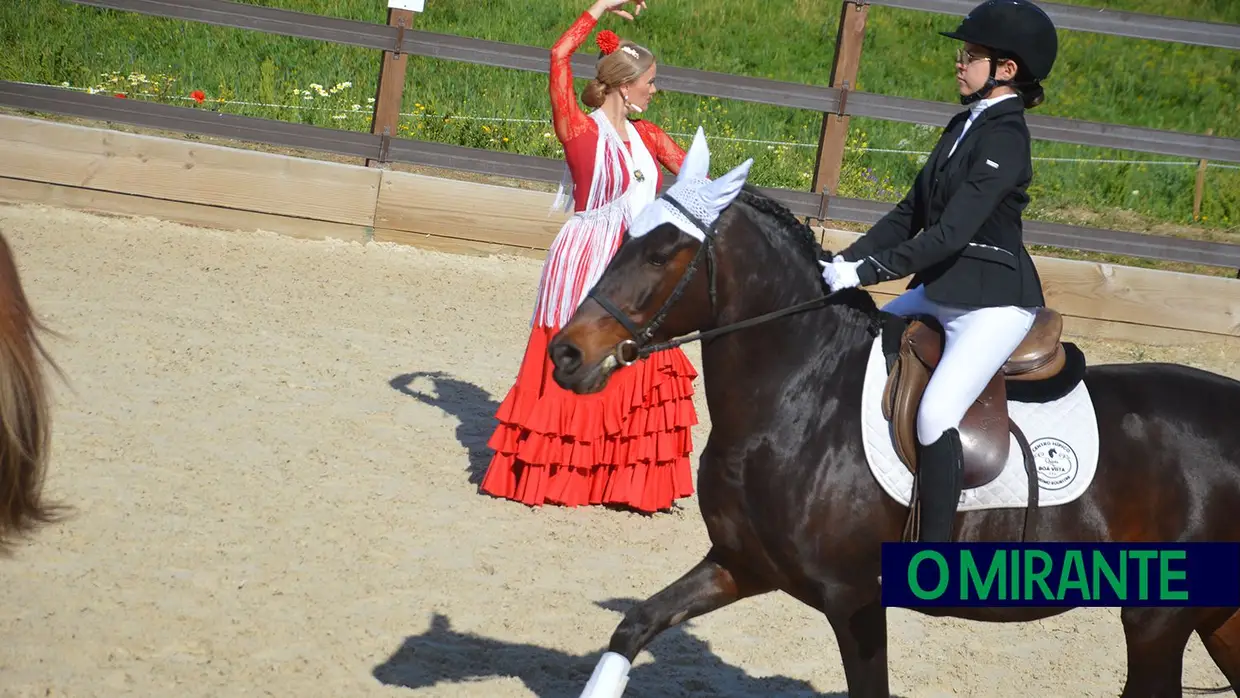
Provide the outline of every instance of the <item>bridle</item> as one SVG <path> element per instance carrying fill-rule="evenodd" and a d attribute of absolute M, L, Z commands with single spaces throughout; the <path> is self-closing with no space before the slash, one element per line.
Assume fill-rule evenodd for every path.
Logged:
<path fill-rule="evenodd" d="M 674 305 L 683 295 L 702 261 L 706 262 L 712 316 L 717 306 L 715 244 L 718 238 L 717 226 L 722 214 L 712 224 L 707 225 L 669 194 L 665 193 L 659 197 L 679 211 L 687 220 L 701 231 L 704 237 L 695 256 L 686 267 L 676 286 L 658 311 L 641 329 L 615 304 L 599 291 L 597 284 L 588 291 L 587 297 L 593 299 L 630 333 L 630 337 L 619 343 L 613 351 L 613 356 L 621 366 L 629 366 L 659 351 L 670 349 L 695 341 L 704 340 L 824 305 L 838 292 L 832 292 L 799 304 L 710 330 L 699 332 L 658 344 L 648 344 Z"/>
<path fill-rule="evenodd" d="M 631 319 L 604 295 L 598 292 L 596 284 L 587 295 L 598 303 L 630 333 L 631 337 L 620 342 L 614 350 L 614 355 L 619 365 L 628 366 L 658 351 L 679 345 L 670 343 L 655 345 L 647 344 L 665 320 L 672 307 L 683 295 L 702 261 L 706 260 L 712 315 L 715 309 L 717 295 L 716 291 L 714 245 L 717 238 L 718 217 L 710 226 L 704 223 L 672 196 L 665 194 L 660 197 L 675 208 L 704 234 L 704 239 L 673 290 L 657 313 L 642 328 L 638 328 Z M 627 347 L 632 353 L 631 357 L 624 354 Z"/>

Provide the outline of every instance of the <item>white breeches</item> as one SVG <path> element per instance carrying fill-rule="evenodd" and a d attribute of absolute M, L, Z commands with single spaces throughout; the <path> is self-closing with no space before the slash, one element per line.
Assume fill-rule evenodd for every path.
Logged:
<path fill-rule="evenodd" d="M 887 312 L 903 316 L 918 314 L 934 316 L 944 327 L 945 341 L 941 359 L 926 388 L 920 406 L 917 421 L 917 439 L 923 445 L 933 444 L 949 428 L 958 428 L 967 410 L 1025 337 L 1036 317 L 1034 310 L 1013 306 L 981 308 L 966 308 L 939 304 L 925 297 L 924 286 L 919 286 L 894 299 L 882 308 Z"/>

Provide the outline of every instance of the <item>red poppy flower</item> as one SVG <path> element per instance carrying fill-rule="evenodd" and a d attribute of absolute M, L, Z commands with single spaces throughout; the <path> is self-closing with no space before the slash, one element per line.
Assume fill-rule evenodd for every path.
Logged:
<path fill-rule="evenodd" d="M 205 93 L 200 90 L 194 90 L 190 95 L 190 97 L 200 104 L 204 102 L 205 98 Z"/>
<path fill-rule="evenodd" d="M 617 34 L 610 30 L 603 30 L 598 33 L 596 37 L 596 43 L 604 54 L 610 54 L 619 48 L 620 44 L 620 39 Z"/>
<path fill-rule="evenodd" d="M 123 98 L 121 99 L 128 98 L 126 97 L 128 96 L 123 93 L 115 93 L 114 96 L 118 98 Z"/>

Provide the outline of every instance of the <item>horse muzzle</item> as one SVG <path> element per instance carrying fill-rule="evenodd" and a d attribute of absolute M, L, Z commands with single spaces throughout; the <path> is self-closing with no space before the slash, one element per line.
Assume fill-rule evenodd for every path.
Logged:
<path fill-rule="evenodd" d="M 629 365 L 637 355 L 635 346 L 622 351 L 619 347 L 595 363 L 586 363 L 585 352 L 568 338 L 556 338 L 548 348 L 549 357 L 554 367 L 552 378 L 559 386 L 576 394 L 590 394 L 599 392 L 604 388 L 610 375 L 621 365 Z M 618 355 L 624 357 L 625 364 L 617 359 Z M 626 340 L 630 345 L 632 340 Z"/>

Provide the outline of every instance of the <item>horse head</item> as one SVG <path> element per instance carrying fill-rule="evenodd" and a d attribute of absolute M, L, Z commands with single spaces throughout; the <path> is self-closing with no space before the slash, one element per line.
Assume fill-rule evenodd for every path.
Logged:
<path fill-rule="evenodd" d="M 729 223 L 721 217 L 744 184 L 752 158 L 717 180 L 708 180 L 710 154 L 700 126 L 683 162 L 676 182 L 634 218 L 616 255 L 564 328 L 553 339 L 549 347 L 556 383 L 577 393 L 598 392 L 615 369 L 635 362 L 656 342 L 710 325 L 717 300 L 718 231 Z"/>
<path fill-rule="evenodd" d="M 636 216 L 614 258 L 569 321 L 550 343 L 549 354 L 555 367 L 553 377 L 560 386 L 581 394 L 600 391 L 614 371 L 664 347 L 668 339 L 706 330 L 824 295 L 818 260 L 824 254 L 809 229 L 784 208 L 745 183 L 753 159 L 748 160 L 716 180 L 707 178 L 711 157 L 703 132 L 699 127 L 675 183 Z"/>

